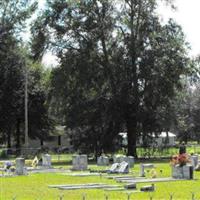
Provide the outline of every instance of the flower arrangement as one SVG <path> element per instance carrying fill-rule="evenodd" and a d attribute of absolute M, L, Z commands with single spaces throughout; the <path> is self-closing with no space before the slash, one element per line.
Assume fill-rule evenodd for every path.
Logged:
<path fill-rule="evenodd" d="M 175 165 L 183 166 L 187 164 L 188 163 L 190 163 L 189 155 L 185 153 L 181 154 L 180 154 L 172 156 L 171 163 L 172 166 L 177 166 Z"/>

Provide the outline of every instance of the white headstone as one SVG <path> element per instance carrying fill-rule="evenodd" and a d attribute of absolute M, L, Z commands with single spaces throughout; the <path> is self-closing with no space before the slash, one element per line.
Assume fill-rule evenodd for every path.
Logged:
<path fill-rule="evenodd" d="M 73 155 L 72 160 L 73 170 L 87 170 L 88 164 L 87 155 Z"/>
<path fill-rule="evenodd" d="M 132 156 L 127 156 L 129 157 L 122 155 L 115 155 L 113 158 L 113 162 L 116 163 L 120 163 L 124 161 L 128 163 L 129 165 L 129 167 L 133 167 L 134 165 L 134 157 Z"/>
<path fill-rule="evenodd" d="M 113 162 L 116 163 L 120 163 L 126 160 L 126 156 L 122 155 L 115 155 L 113 158 Z"/>
<path fill-rule="evenodd" d="M 16 174 L 18 175 L 22 175 L 26 174 L 25 163 L 25 159 L 23 158 L 17 158 L 16 161 Z"/>
<path fill-rule="evenodd" d="M 116 163 L 112 164 L 112 165 L 109 170 L 110 173 L 117 173 L 118 171 L 117 172 L 119 165 L 119 163 Z"/>
<path fill-rule="evenodd" d="M 124 161 L 120 163 L 118 168 L 117 171 L 119 173 L 129 173 L 129 164 L 126 162 Z"/>
<path fill-rule="evenodd" d="M 43 155 L 42 156 L 42 166 L 47 167 L 51 167 L 51 156 L 49 154 L 45 154 Z"/>

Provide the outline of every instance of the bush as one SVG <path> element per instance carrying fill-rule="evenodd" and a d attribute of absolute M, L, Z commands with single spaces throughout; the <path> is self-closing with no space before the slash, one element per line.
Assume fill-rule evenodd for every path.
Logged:
<path fill-rule="evenodd" d="M 0 158 L 3 159 L 8 158 L 8 156 L 6 150 L 2 150 L 1 152 L 0 150 Z"/>

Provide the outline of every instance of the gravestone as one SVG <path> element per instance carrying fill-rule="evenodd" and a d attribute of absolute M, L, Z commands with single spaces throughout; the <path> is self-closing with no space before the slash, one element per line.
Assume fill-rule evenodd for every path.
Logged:
<path fill-rule="evenodd" d="M 118 168 L 117 171 L 119 173 L 129 173 L 129 164 L 126 162 L 124 161 L 120 163 Z"/>
<path fill-rule="evenodd" d="M 72 169 L 75 170 L 87 170 L 88 164 L 87 155 L 73 155 L 72 159 L 72 163 L 73 167 Z"/>
<path fill-rule="evenodd" d="M 114 163 L 120 163 L 124 161 L 125 161 L 126 157 L 127 156 L 121 155 L 114 155 L 113 160 Z"/>
<path fill-rule="evenodd" d="M 42 156 L 42 166 L 47 167 L 51 167 L 51 156 L 49 154 L 45 154 L 43 155 Z"/>
<path fill-rule="evenodd" d="M 172 166 L 172 177 L 176 179 L 182 179 L 183 177 L 183 175 L 181 167 L 177 166 Z"/>
<path fill-rule="evenodd" d="M 110 173 L 117 173 L 118 171 L 117 172 L 119 165 L 119 163 L 116 163 L 112 164 L 112 165 L 108 171 Z"/>
<path fill-rule="evenodd" d="M 198 155 L 193 155 L 189 158 L 191 159 L 191 163 L 194 168 L 196 168 L 198 164 Z"/>
<path fill-rule="evenodd" d="M 154 168 L 154 165 L 152 164 L 141 164 L 140 167 L 140 176 L 144 177 L 145 175 L 145 173 L 144 169 L 147 168 Z"/>
<path fill-rule="evenodd" d="M 200 171 L 200 163 L 197 163 L 199 164 L 195 167 L 195 171 Z"/>
<path fill-rule="evenodd" d="M 172 166 L 172 177 L 176 179 L 193 179 L 193 171 L 194 169 L 192 165 L 187 164 L 187 165 L 182 166 L 176 165 L 177 166 Z"/>
<path fill-rule="evenodd" d="M 25 175 L 27 173 L 25 167 L 25 159 L 23 158 L 17 158 L 16 161 L 16 174 L 19 175 Z"/>
<path fill-rule="evenodd" d="M 109 165 L 109 158 L 106 156 L 101 156 L 97 158 L 97 165 L 101 166 L 105 166 Z"/>
<path fill-rule="evenodd" d="M 113 162 L 116 163 L 120 163 L 124 161 L 128 163 L 129 165 L 129 167 L 133 167 L 134 165 L 134 157 L 132 156 L 127 156 L 129 157 L 122 155 L 115 155 L 113 158 Z"/>
<path fill-rule="evenodd" d="M 107 171 L 110 173 L 129 173 L 129 166 L 127 162 L 124 161 L 120 163 L 116 163 L 112 164 L 111 168 Z"/>
<path fill-rule="evenodd" d="M 195 171 L 200 171 L 200 161 L 198 159 L 198 163 L 196 167 L 195 166 Z"/>
<path fill-rule="evenodd" d="M 125 161 L 128 162 L 130 168 L 134 166 L 134 157 L 133 156 L 130 156 L 126 157 Z"/>

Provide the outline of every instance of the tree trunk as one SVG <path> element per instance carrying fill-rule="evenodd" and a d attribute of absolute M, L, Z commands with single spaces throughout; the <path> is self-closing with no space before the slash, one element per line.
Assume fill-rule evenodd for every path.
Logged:
<path fill-rule="evenodd" d="M 97 159 L 100 155 L 100 147 L 99 149 L 100 144 L 99 140 L 96 139 L 95 143 L 94 152 L 96 162 L 97 160 Z"/>
<path fill-rule="evenodd" d="M 130 120 L 127 120 L 127 129 L 128 145 L 128 155 L 131 156 L 135 156 L 133 157 L 137 158 L 136 146 L 137 136 L 137 122 L 133 120 L 134 121 Z"/>
<path fill-rule="evenodd" d="M 17 119 L 16 128 L 16 148 L 19 149 L 20 147 L 20 121 L 21 120 Z"/>
<path fill-rule="evenodd" d="M 11 148 L 11 130 L 12 129 L 8 128 L 7 135 L 7 148 Z"/>

